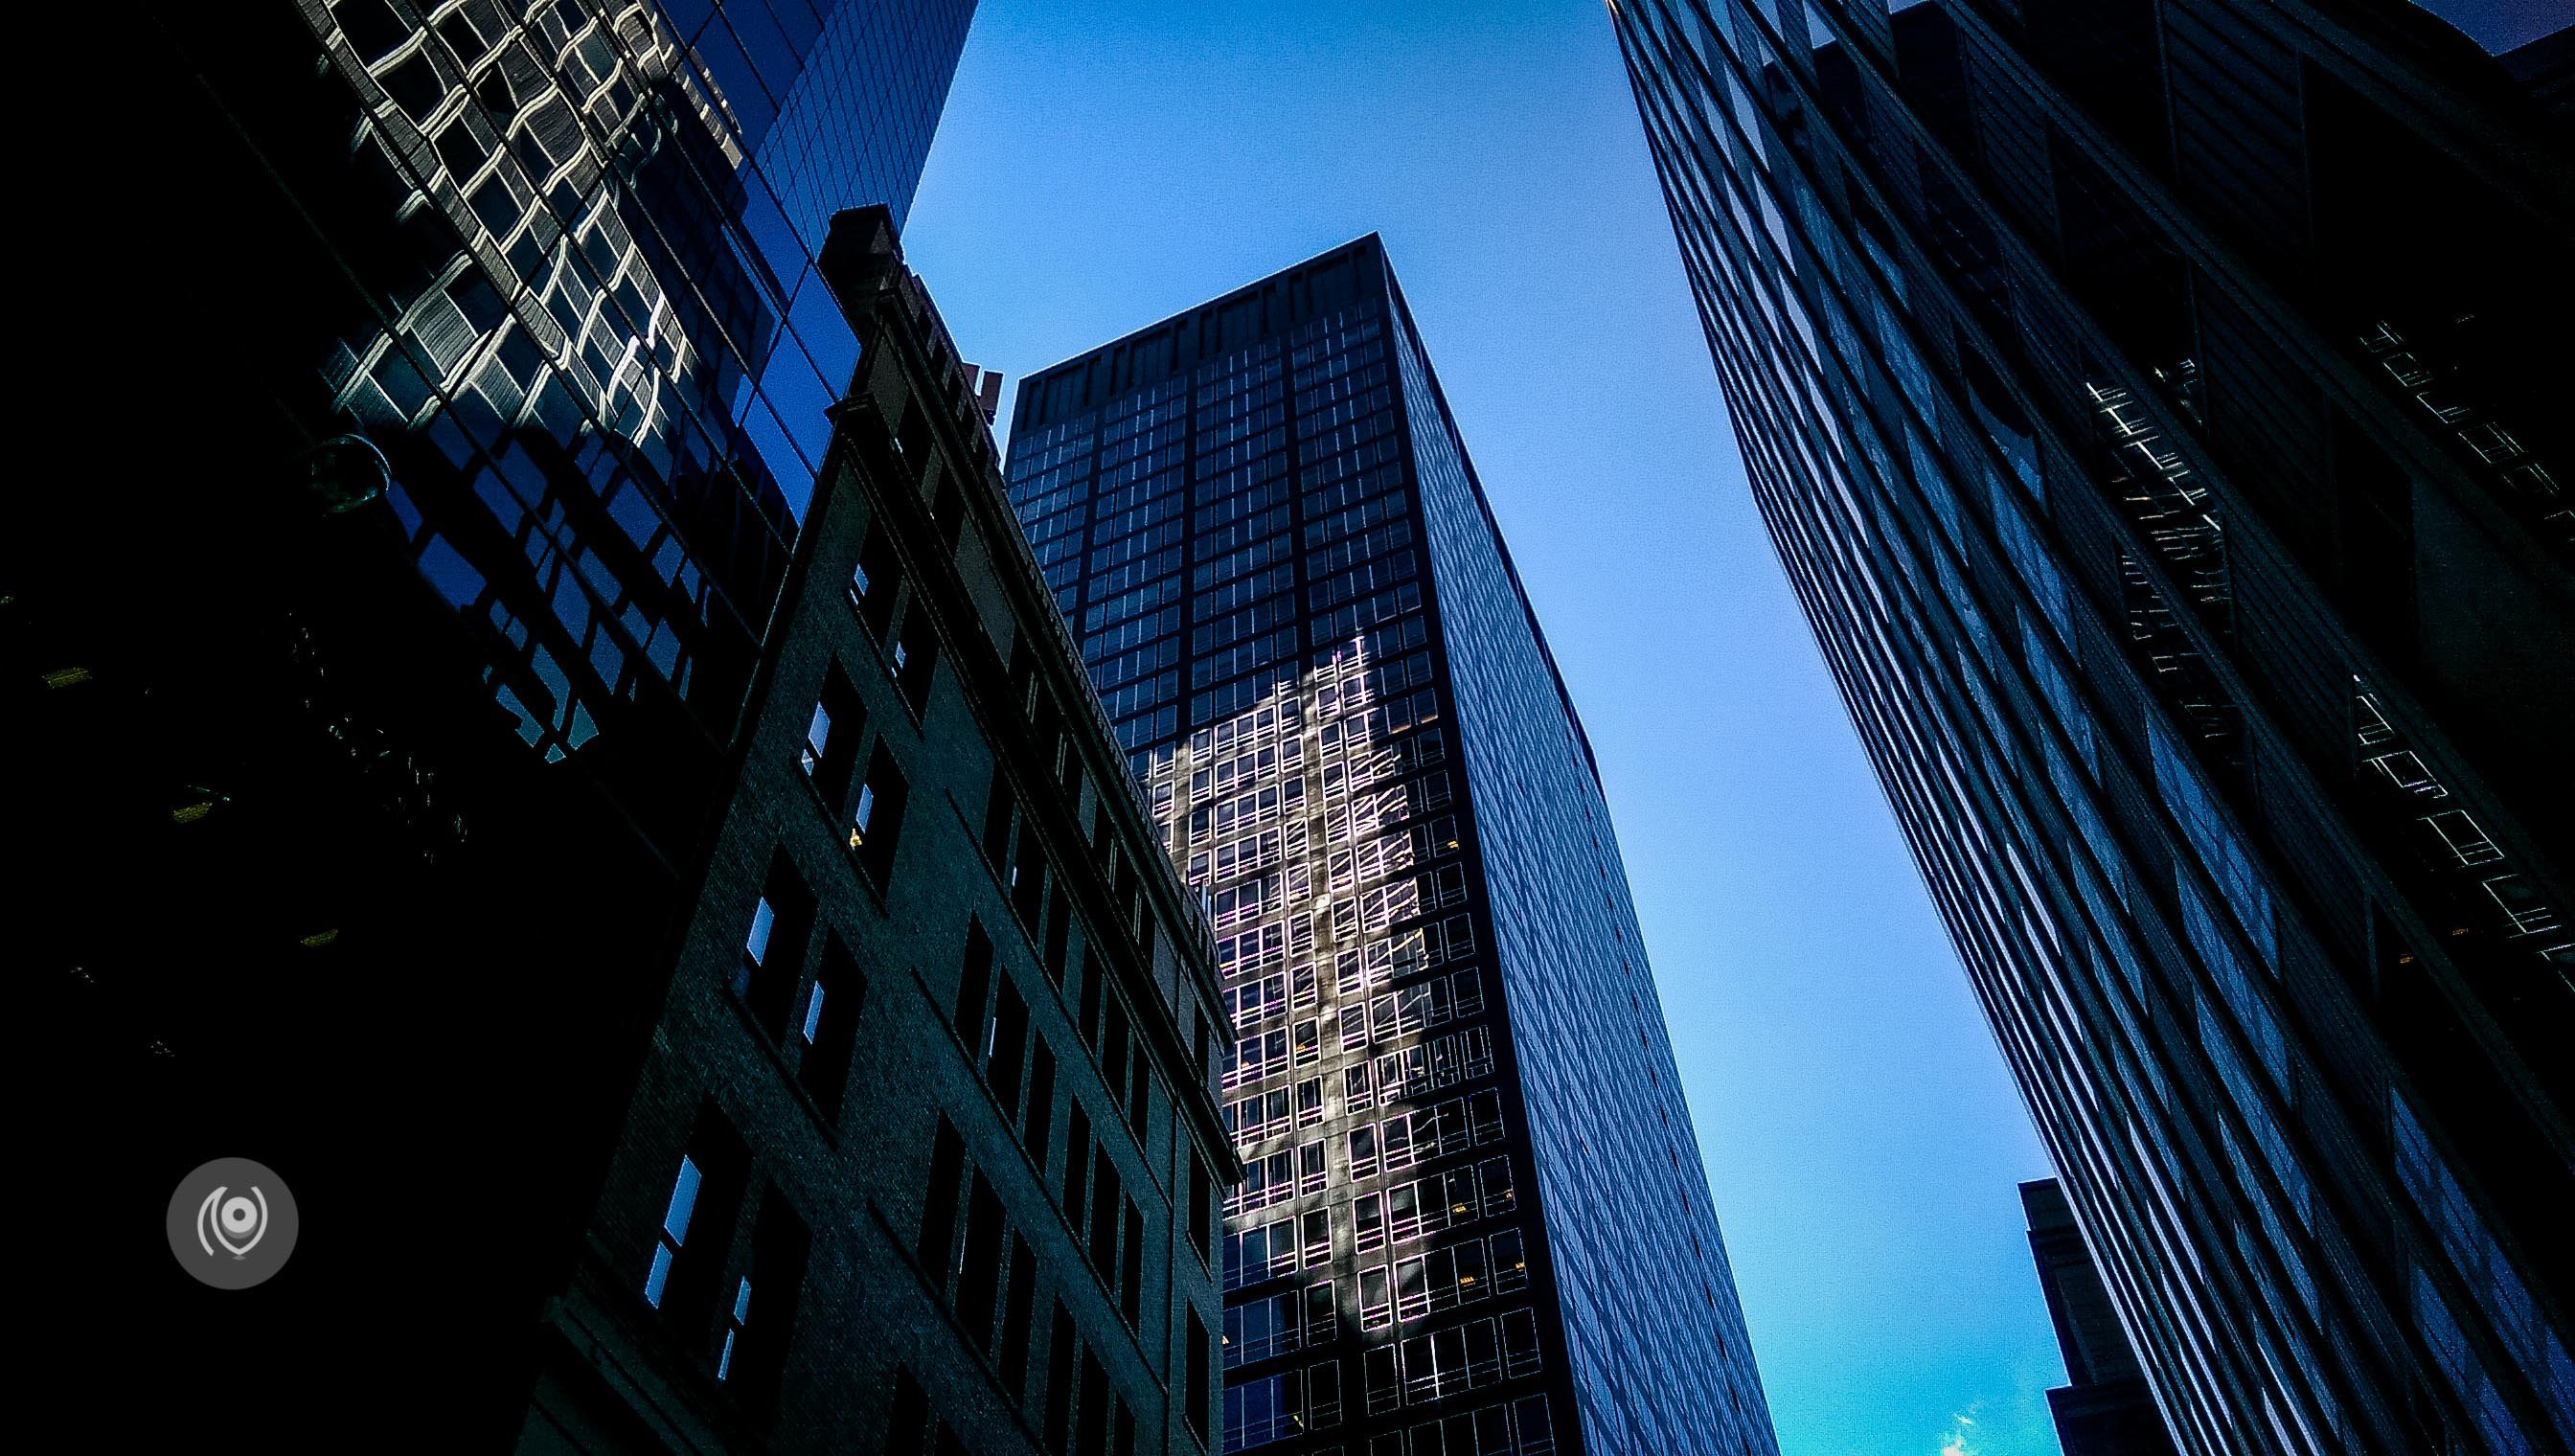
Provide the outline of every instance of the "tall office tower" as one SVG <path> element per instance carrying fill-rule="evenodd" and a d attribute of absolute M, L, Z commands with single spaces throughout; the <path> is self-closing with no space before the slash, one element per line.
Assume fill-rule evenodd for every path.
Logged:
<path fill-rule="evenodd" d="M 1378 241 L 1371 235 L 1024 381 L 1014 421 L 1010 493 L 1188 880 L 1209 895 L 1235 1042 L 1221 1072 L 1228 1122 L 1250 1172 L 1226 1203 L 1224 1449 L 1365 1453 L 1771 1452 L 1773 1439 L 1589 748 L 1495 527 Z"/>
<path fill-rule="evenodd" d="M 79 216 L 27 305 L 60 388 L 45 423 L 88 464 L 12 506 L 0 606 L 47 767 L 20 800 L 43 857 L 27 951 L 67 1056 L 59 1105 L 85 1263 L 117 1293 L 71 1312 L 162 1378 L 146 1419 L 253 1411 L 273 1441 L 487 1450 L 521 1429 L 538 1371 L 591 1364 L 580 1410 L 675 1390 L 649 1417 L 703 1445 L 756 1445 L 757 1403 L 718 1373 L 732 1331 L 758 1374 L 786 1320 L 762 1264 L 786 1237 L 760 1181 L 742 1187 L 740 1239 L 675 1209 L 673 1164 L 614 1170 L 635 1201 L 602 1203 L 628 1124 L 651 1134 L 664 1058 L 703 1069 L 746 1024 L 730 1007 L 699 1017 L 703 896 L 730 892 L 743 868 L 716 853 L 769 708 L 753 699 L 815 479 L 862 350 L 812 259 L 832 207 L 911 195 L 972 5 L 344 0 L 340 4 L 144 5 L 117 32 L 119 100 L 46 156 L 81 169 L 46 190 Z M 846 1292 L 841 1213 L 771 1161 L 769 1137 L 840 1138 L 896 1158 L 869 1206 L 900 1224 L 930 1182 L 932 1131 L 915 1118 L 846 1134 L 771 1076 L 813 1064 L 755 980 L 738 999 L 769 1045 L 715 1091 L 748 1152 L 726 1166 L 775 1179 L 814 1233 L 806 1288 Z M 266 1161 L 299 1195 L 304 1241 L 278 1280 L 226 1302 L 134 1244 L 191 1166 L 229 1154 Z M 1163 1403 L 1034 1231 L 1040 1265 L 1111 1384 L 1084 1408 L 1157 1421 Z M 1170 1183 L 1095 1118 L 1096 1143 L 1127 1163 L 1108 1249 L 1173 1288 L 1152 1254 Z M 954 680 L 969 632 L 919 588 L 889 650 L 921 685 Z M 665 1313 L 642 1322 L 652 1230 L 669 1215 L 709 1252 Z M 963 922 L 913 918 L 920 957 L 871 981 L 866 1014 L 895 1016 L 902 989 L 955 964 Z M 876 739 L 951 769 L 1004 730 L 993 715 L 921 743 L 898 708 L 868 715 Z M 777 1374 L 782 1413 L 868 1406 L 885 1386 L 836 1387 L 793 1358 Z M 1167 1124 L 1183 1077 L 1131 1082 L 1139 1058 L 1120 1040 L 1121 1098 Z M 917 1367 L 934 1409 L 963 1429 L 997 1408 L 936 1399 L 949 1370 Z M 572 1291 L 594 1276 L 627 1323 L 583 1324 Z M 564 1437 L 593 1449 L 647 1441 L 625 1415 Z M 931 833 L 934 774 L 910 767 L 914 833 Z M 1070 1098 L 1091 1078 L 1061 1046 L 1058 1084 Z M 981 914 L 1004 972 L 1018 931 Z M 1005 1176 L 961 1118 L 966 1164 Z M 973 1177 L 961 1170 L 960 1237 L 976 1231 Z M 958 450 L 991 445 L 970 417 Z"/>
<path fill-rule="evenodd" d="M 2068 1375 L 2068 1384 L 2047 1393 L 2063 1456 L 2171 1456 L 2172 1449 L 2131 1349 L 2059 1185 L 2053 1179 L 2024 1182 L 2019 1189 L 2029 1224 L 2029 1237 L 2042 1288 Z"/>
<path fill-rule="evenodd" d="M 2566 1213 L 2575 1203 L 2568 1093 L 2575 956 L 2566 867 L 2575 628 L 2564 339 L 2575 318 L 2575 172 L 2550 127 L 2546 56 L 2496 58 L 2417 7 L 2388 0 L 2110 0 L 2079 6 L 1976 0 L 1616 0 L 1610 11 L 1754 493 L 1794 588 L 2030 1108 L 2178 1448 L 2189 1453 L 2531 1452 L 2575 1443 Z"/>
<path fill-rule="evenodd" d="M 134 51 L 154 82 L 104 121 L 86 197 L 102 276 L 149 280 L 150 321 L 81 330 L 127 352 L 145 330 L 223 342 L 225 390 L 172 392 L 110 426 L 183 458 L 211 438 L 242 463 L 286 461 L 317 441 L 357 432 L 388 460 L 415 561 L 479 627 L 491 698 L 549 762 L 579 754 L 656 833 L 686 838 L 705 827 L 693 800 L 716 777 L 829 431 L 823 415 L 851 376 L 856 347 L 811 259 L 833 211 L 873 203 L 908 209 L 973 12 L 972 0 L 283 0 L 255 6 L 150 5 Z M 99 185 L 148 157 L 152 187 Z M 113 308 L 138 291 L 104 287 Z"/>

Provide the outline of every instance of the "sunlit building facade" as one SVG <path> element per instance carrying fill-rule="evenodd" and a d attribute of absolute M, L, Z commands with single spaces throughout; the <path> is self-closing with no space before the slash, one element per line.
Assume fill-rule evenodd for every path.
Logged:
<path fill-rule="evenodd" d="M 1223 1449 L 1388 1456 L 1774 1451 L 1762 1397 L 1590 752 L 1377 241 L 1370 236 L 1026 380 L 1014 418 L 1010 493 L 1186 879 L 1208 896 L 1235 1043 L 1221 1055 L 1221 1101 L 1249 1174 L 1226 1201 Z"/>
<path fill-rule="evenodd" d="M 2073 1213 L 2177 1449 L 2191 1453 L 2541 1452 L 2575 1444 L 2565 1217 L 2575 1203 L 2566 1057 L 2575 984 L 2566 859 L 2575 624 L 2564 339 L 2575 320 L 2575 172 L 2547 107 L 2562 104 L 2566 33 L 2497 58 L 2413 4 L 2136 0 L 2076 6 L 1858 0 L 1615 0 L 1610 12 L 1754 495 L 1851 715 L 2058 1169 Z"/>

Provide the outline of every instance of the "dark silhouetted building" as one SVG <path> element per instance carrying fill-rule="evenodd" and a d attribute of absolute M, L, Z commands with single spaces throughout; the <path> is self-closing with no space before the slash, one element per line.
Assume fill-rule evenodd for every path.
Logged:
<path fill-rule="evenodd" d="M 1757 504 L 2057 1169 L 2177 1449 L 2190 1453 L 2541 1452 L 2575 1443 L 2567 1241 L 2575 933 L 2568 920 L 2569 710 L 2575 707 L 2575 523 L 2567 491 L 2575 172 L 2550 118 L 2546 55 L 2519 50 L 2511 69 L 2419 7 L 2390 0 L 2116 0 L 2069 6 L 1989 0 L 1616 0 L 1612 17 Z"/>
<path fill-rule="evenodd" d="M 571 1452 L 754 1451 L 1205 1452 L 1217 1410 L 1220 1197 L 1240 1174 L 1213 1090 L 1219 989 L 1203 906 L 1173 870 L 1009 507 L 981 406 L 881 207 L 836 222 L 824 268 L 861 353 L 714 792 L 703 853 L 678 859 L 583 768 L 588 745 L 550 762 L 490 703 L 479 639 L 411 560 L 379 456 L 353 440 L 298 460 L 231 463 L 222 492 L 129 522 L 112 568 L 13 579 L 12 667 L 34 693 L 31 745 L 54 765 L 29 820 L 54 851 L 36 946 L 73 1047 L 68 1155 L 107 1169 L 78 1251 L 135 1288 L 73 1313 L 112 1318 L 176 1421 L 258 1418 L 297 1450 L 399 1406 L 405 1447 Z M 186 1168 L 231 1149 L 259 1155 L 298 1196 L 304 1236 L 284 1272 L 248 1296 L 207 1290 L 133 1248 Z"/>
<path fill-rule="evenodd" d="M 732 790 L 569 1290 L 550 1305 L 548 1358 L 522 1451 L 629 1450 L 603 1433 L 649 1421 L 672 1446 L 730 1446 L 725 1416 L 748 1415 L 775 1450 L 1188 1453 L 1208 1449 L 1221 1304 L 1212 1268 L 1220 1188 L 1238 1174 L 1214 1097 L 1208 1027 L 1221 997 L 1200 905 L 1155 854 L 1150 822 L 1010 511 L 978 400 L 919 281 L 903 266 L 885 210 L 836 222 L 822 268 L 850 311 L 864 359 L 790 570 L 739 744 Z M 709 1375 L 739 1409 L 701 1410 Z"/>
<path fill-rule="evenodd" d="M 1414 1456 L 1773 1451 L 1771 1430 L 1591 755 L 1376 238 L 1367 237 L 1024 381 L 1015 411 L 1010 492 L 1186 879 L 1209 897 L 1230 1025 L 1220 1093 L 1248 1174 L 1226 1203 L 1224 1449 Z"/>
<path fill-rule="evenodd" d="M 2019 1185 L 2038 1274 L 2068 1374 L 2068 1384 L 2048 1391 L 2049 1405 L 2064 1456 L 2171 1456 L 2173 1449 L 2108 1296 L 2057 1182 L 2039 1179 Z"/>
<path fill-rule="evenodd" d="M 80 1406 L 109 1430 L 252 1431 L 284 1450 L 1195 1452 L 1217 1408 L 1217 1204 L 1236 1164 L 1210 1089 L 1217 990 L 1203 910 L 1167 864 L 1004 497 L 990 435 L 940 322 L 892 245 L 960 45 L 970 5 L 343 4 L 145 8 L 117 49 L 122 101 L 84 134 L 81 243 L 52 254 L 62 284 L 30 293 L 63 382 L 47 423 L 91 463 L 12 511 L 1 594 L 23 820 L 38 853 L 24 953 L 61 1070 L 39 1138 L 65 1137 L 67 1267 L 86 1283 L 58 1337 L 117 1397 Z M 214 1156 L 257 1157 L 296 1193 L 302 1241 L 275 1280 L 237 1295 L 194 1284 L 153 1239 L 178 1178 Z"/>

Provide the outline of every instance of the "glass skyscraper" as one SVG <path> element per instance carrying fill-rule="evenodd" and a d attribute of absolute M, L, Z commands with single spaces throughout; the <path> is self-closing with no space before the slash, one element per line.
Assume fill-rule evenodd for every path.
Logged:
<path fill-rule="evenodd" d="M 354 432 L 384 456 L 411 555 L 481 637 L 491 699 L 549 762 L 580 755 L 643 822 L 680 834 L 682 788 L 710 781 L 743 698 L 857 345 L 812 263 L 832 213 L 872 202 L 907 211 L 973 14 L 972 0 L 305 0 L 297 5 L 155 7 L 146 59 L 168 67 L 147 146 L 168 185 L 141 198 L 129 233 L 150 238 L 176 217 L 221 220 L 144 269 L 233 352 L 225 369 L 258 403 L 210 425 L 251 461 Z"/>
<path fill-rule="evenodd" d="M 1235 1044 L 1223 1058 L 1221 1099 L 1250 1173 L 1226 1204 L 1224 1449 L 1428 1456 L 1774 1451 L 1771 1429 L 1591 755 L 1377 240 L 1369 236 L 1028 379 L 1018 400 L 1009 470 L 1012 499 L 1187 879 L 1208 895 Z"/>
<path fill-rule="evenodd" d="M 2495 57 L 2418 7 L 2385 0 L 2113 0 L 2077 6 L 1986 0 L 1613 0 L 1610 11 L 1759 509 L 2040 1131 L 2175 1445 L 2187 1453 L 2541 1452 L 2575 1444 L 2565 1227 L 2575 1200 L 2567 1094 L 2575 941 L 2567 916 L 2568 719 L 2575 664 L 2566 414 L 2575 184 L 2561 130 L 2568 33 Z"/>

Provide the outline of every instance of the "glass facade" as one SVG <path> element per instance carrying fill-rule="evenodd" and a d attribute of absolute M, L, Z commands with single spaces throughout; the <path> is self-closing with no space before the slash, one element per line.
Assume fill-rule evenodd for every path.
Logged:
<path fill-rule="evenodd" d="M 971 0 L 618 3 L 614 0 L 312 0 L 221 17 L 174 9 L 163 26 L 227 139 L 217 165 L 240 167 L 235 222 L 266 258 L 308 258 L 306 274 L 264 300 L 252 352 L 279 411 L 308 440 L 354 430 L 386 456 L 410 555 L 481 637 L 491 698 L 549 762 L 582 754 L 649 801 L 662 770 L 685 782 L 732 731 L 829 429 L 824 413 L 849 384 L 859 350 L 811 261 L 833 211 L 872 202 L 908 207 L 972 14 Z"/>
<path fill-rule="evenodd" d="M 1009 469 L 1012 498 L 1187 880 L 1207 894 L 1236 1042 L 1222 1059 L 1221 1100 L 1249 1173 L 1225 1207 L 1224 1450 L 1337 1451 L 1376 1456 L 1774 1450 L 1767 1416 L 1590 754 L 1376 240 L 1364 239 L 1028 380 L 1020 397 Z"/>
<path fill-rule="evenodd" d="M 1611 15 L 1759 509 L 2042 1135 L 2176 1447 L 2190 1453 L 2538 1452 L 2575 1443 L 2563 1218 L 2575 1201 L 2566 1075 L 2575 950 L 2565 916 L 2566 719 L 2575 664 L 2563 402 L 2575 186 L 2536 106 L 2482 53 L 2403 6 L 2142 0 L 2078 7 L 1822 0 L 1620 0 Z"/>

